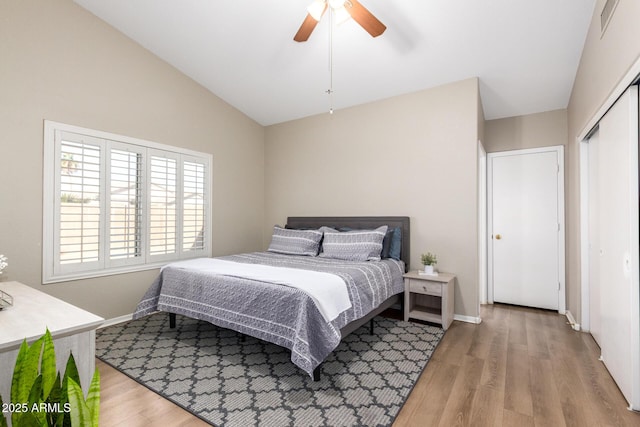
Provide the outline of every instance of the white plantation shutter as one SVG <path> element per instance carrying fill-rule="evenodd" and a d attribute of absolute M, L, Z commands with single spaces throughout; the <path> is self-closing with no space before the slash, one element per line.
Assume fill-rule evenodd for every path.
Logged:
<path fill-rule="evenodd" d="M 45 121 L 45 144 L 43 242 L 43 282 L 48 283 L 80 278 L 92 277 L 158 267 L 169 261 L 198 256 L 211 256 L 210 230 L 211 226 L 210 155 L 117 135 Z"/>
<path fill-rule="evenodd" d="M 207 178 L 206 174 L 207 166 L 204 162 L 193 159 L 183 160 L 183 228 L 182 232 L 183 240 L 183 251 L 196 253 L 204 250 L 206 246 L 205 244 L 208 239 L 205 234 L 205 228 L 207 213 L 207 208 L 205 205 L 207 191 L 206 186 Z"/>
<path fill-rule="evenodd" d="M 143 154 L 140 150 L 135 150 L 130 147 L 121 147 L 112 143 L 109 161 L 109 182 L 110 186 L 109 201 L 109 265 L 121 265 L 143 262 L 142 239 L 142 210 L 143 166 L 142 162 Z"/>
<path fill-rule="evenodd" d="M 100 258 L 101 218 L 103 207 L 103 201 L 101 195 L 101 146 L 98 140 L 85 136 L 59 132 L 57 136 L 59 143 L 59 150 L 55 167 L 58 172 L 56 182 L 56 196 L 59 225 L 56 238 L 58 271 L 62 272 L 79 268 L 84 269 L 95 268 Z"/>
<path fill-rule="evenodd" d="M 149 251 L 151 256 L 157 259 L 167 259 L 177 252 L 177 194 L 178 162 L 176 157 L 170 157 L 166 154 L 156 154 L 150 156 L 150 187 L 149 192 L 150 196 L 149 217 Z"/>

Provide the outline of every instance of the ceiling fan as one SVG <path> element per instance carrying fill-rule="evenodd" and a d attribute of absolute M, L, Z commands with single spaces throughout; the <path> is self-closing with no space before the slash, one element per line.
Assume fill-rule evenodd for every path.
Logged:
<path fill-rule="evenodd" d="M 331 7 L 336 19 L 339 23 L 350 18 L 352 18 L 366 31 L 373 37 L 379 36 L 386 30 L 386 26 L 379 21 L 374 15 L 356 0 L 315 0 L 308 8 L 308 14 L 294 37 L 294 41 L 301 42 L 307 41 L 309 37 L 326 10 L 327 6 Z"/>

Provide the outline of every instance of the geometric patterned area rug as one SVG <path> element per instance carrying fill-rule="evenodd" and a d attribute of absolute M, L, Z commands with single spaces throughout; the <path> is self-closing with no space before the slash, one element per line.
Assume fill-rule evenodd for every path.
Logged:
<path fill-rule="evenodd" d="M 177 329 L 169 329 L 167 313 L 158 313 L 140 319 L 99 329 L 96 334 L 96 356 L 138 382 L 211 424 L 219 426 L 391 426 L 445 331 L 437 327 L 380 317 L 375 318 L 374 336 L 368 324 L 349 335 L 323 363 L 320 382 L 316 382 L 291 362 L 290 353 L 287 349 L 204 322 L 177 315 Z"/>

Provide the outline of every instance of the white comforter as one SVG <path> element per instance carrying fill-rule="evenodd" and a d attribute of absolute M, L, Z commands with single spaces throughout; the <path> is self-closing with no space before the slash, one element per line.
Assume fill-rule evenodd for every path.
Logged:
<path fill-rule="evenodd" d="M 195 269 L 204 272 L 248 279 L 294 287 L 300 289 L 312 298 L 316 304 L 320 312 L 327 322 L 334 320 L 338 315 L 351 307 L 346 284 L 342 278 L 335 274 L 292 268 L 270 266 L 266 265 L 242 263 L 211 258 L 199 258 L 169 264 L 163 268 L 169 267 L 183 269 Z"/>

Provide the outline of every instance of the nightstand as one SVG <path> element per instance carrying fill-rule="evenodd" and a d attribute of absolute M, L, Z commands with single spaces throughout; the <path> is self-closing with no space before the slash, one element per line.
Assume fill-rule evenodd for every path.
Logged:
<path fill-rule="evenodd" d="M 447 330 L 453 320 L 454 300 L 454 289 L 455 275 L 446 273 L 440 273 L 437 275 L 425 275 L 421 274 L 416 271 L 412 271 L 403 275 L 405 288 L 404 307 L 404 320 L 407 321 L 411 318 L 441 324 L 444 330 Z"/>

